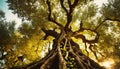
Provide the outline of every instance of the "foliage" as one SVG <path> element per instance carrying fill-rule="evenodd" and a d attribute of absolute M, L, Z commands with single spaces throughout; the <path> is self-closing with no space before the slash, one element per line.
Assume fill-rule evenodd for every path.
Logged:
<path fill-rule="evenodd" d="M 0 20 L 0 33 L 1 31 L 0 38 L 0 44 L 3 45 L 7 44 L 10 40 L 10 37 L 11 39 L 13 32 L 14 34 L 14 28 L 15 30 L 14 25 L 15 27 L 15 22 L 14 21 L 10 23 L 5 21 L 5 13 L 1 11 L 0 12 L 0 17 L 1 15 Z"/>
<path fill-rule="evenodd" d="M 120 9 L 120 6 L 119 8 L 120 4 L 119 2 L 120 2 L 119 0 L 108 0 L 108 3 L 106 4 L 104 4 L 103 8 L 102 6 L 102 11 L 101 12 L 104 16 L 106 18 L 115 20 L 119 21 L 120 17 L 119 18 L 120 12 L 119 13 Z M 107 14 L 106 15 L 106 13 L 107 13 Z"/>
<path fill-rule="evenodd" d="M 103 38 L 107 38 L 103 40 L 105 41 L 105 43 L 110 45 L 110 47 L 112 47 L 114 49 L 113 54 L 116 55 L 114 54 L 120 52 L 118 51 L 119 47 L 118 49 L 119 46 L 116 44 L 119 44 L 120 40 L 119 41 L 120 37 L 119 39 L 120 34 L 119 36 L 120 30 L 119 32 L 120 26 L 119 27 L 120 23 L 120 18 L 119 14 L 120 16 L 119 10 L 120 12 L 119 4 L 120 6 L 119 0 L 108 0 L 108 3 L 103 5 L 101 11 L 99 11 L 103 14 L 101 15 L 104 15 L 104 19 L 106 22 L 105 23 L 107 24 L 103 24 L 104 26 L 102 27 L 106 26 L 107 31 L 104 32 L 107 34 L 104 34 Z M 116 54 L 118 57 L 120 56 Z"/>
<path fill-rule="evenodd" d="M 0 11 L 0 68 L 4 68 L 5 67 L 6 59 L 5 58 L 7 54 L 6 50 L 5 50 L 8 46 L 13 44 L 14 42 L 12 38 L 14 38 L 15 24 L 15 22 L 14 21 L 10 22 L 7 22 L 5 18 L 5 14 L 1 9 Z"/>
<path fill-rule="evenodd" d="M 11 26 L 7 28 L 5 24 L 4 26 L 5 30 L 3 30 L 4 37 L 9 36 L 8 33 L 12 35 L 13 33 L 14 37 L 11 38 L 12 37 L 2 38 L 1 40 L 10 38 L 13 42 L 14 42 L 13 46 L 18 47 L 14 50 L 12 48 L 12 51 L 8 51 L 10 50 L 10 48 L 6 48 L 7 52 L 9 52 L 9 53 L 7 57 L 6 56 L 8 62 L 7 63 L 8 68 L 37 68 L 46 69 L 50 67 L 51 69 L 60 67 L 58 68 L 62 69 L 71 68 L 79 69 L 80 68 L 84 69 L 91 68 L 91 69 L 95 68 L 102 69 L 96 62 L 100 63 L 103 60 L 109 57 L 111 57 L 117 61 L 119 54 L 119 44 L 120 40 L 119 35 L 120 31 L 119 14 L 119 0 L 109 0 L 109 2 L 102 7 L 100 12 L 102 13 L 102 16 L 97 16 L 99 11 L 98 10 L 97 5 L 96 5 L 90 0 L 55 0 L 57 1 L 51 0 L 6 0 L 9 5 L 9 9 L 13 10 L 13 13 L 18 14 L 18 16 L 22 18 L 24 22 L 26 19 L 30 22 L 25 22 L 19 27 L 17 31 L 14 31 L 14 24 L 8 26 Z M 13 54 L 16 56 L 11 56 Z M 0 16 L 4 17 L 3 15 Z"/>

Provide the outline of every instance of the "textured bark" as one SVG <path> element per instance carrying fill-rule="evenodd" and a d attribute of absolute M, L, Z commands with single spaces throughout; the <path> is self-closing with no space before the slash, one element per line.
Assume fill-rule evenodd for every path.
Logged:
<path fill-rule="evenodd" d="M 76 64 L 78 69 L 103 69 L 101 66 L 88 57 L 82 53 L 78 45 L 78 44 L 75 43 L 72 39 L 68 38 L 67 37 L 66 33 L 62 33 L 65 31 L 61 32 L 61 33 L 58 39 L 57 38 L 54 40 L 54 44 L 53 47 L 54 47 L 52 51 L 42 59 L 34 63 L 32 63 L 26 66 L 21 68 L 22 69 L 67 69 L 68 65 L 67 67 L 67 62 L 65 58 L 66 57 L 66 58 L 71 57 L 75 59 L 76 60 L 74 60 Z M 65 56 L 63 55 L 64 53 L 62 52 L 64 48 L 65 52 L 65 53 L 69 52 L 68 53 L 68 54 L 69 55 L 65 54 Z M 12 68 L 15 69 L 20 69 L 19 67 L 17 68 Z M 65 41 L 66 40 L 68 41 Z M 62 44 L 63 43 L 65 44 Z"/>

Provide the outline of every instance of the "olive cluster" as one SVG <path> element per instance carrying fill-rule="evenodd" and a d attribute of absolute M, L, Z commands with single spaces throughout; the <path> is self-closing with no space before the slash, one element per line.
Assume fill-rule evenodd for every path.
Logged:
<path fill-rule="evenodd" d="M 66 62 L 67 69 L 78 69 L 77 65 L 74 58 L 70 57 L 69 57 L 65 59 L 67 63 Z"/>

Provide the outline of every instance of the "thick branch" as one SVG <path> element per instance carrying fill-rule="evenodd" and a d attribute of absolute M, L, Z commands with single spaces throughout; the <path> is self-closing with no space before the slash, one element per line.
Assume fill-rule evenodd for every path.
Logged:
<path fill-rule="evenodd" d="M 69 25 L 72 20 L 72 13 L 74 9 L 78 4 L 79 0 L 75 0 L 73 4 L 71 6 L 71 2 L 68 0 L 69 8 L 70 8 L 69 12 L 67 12 L 66 16 L 67 14 L 67 22 L 65 26 L 65 28 L 68 28 Z"/>
<path fill-rule="evenodd" d="M 40 68 L 41 69 L 50 69 L 50 65 L 52 64 L 52 60 L 53 62 L 55 58 L 57 53 L 55 51 L 52 56 L 47 59 L 42 65 Z"/>
<path fill-rule="evenodd" d="M 61 27 L 64 27 L 62 25 L 52 18 L 51 17 L 52 14 L 50 2 L 51 1 L 47 0 L 46 2 L 48 6 L 49 13 L 48 16 L 48 20 L 56 24 Z"/>
<path fill-rule="evenodd" d="M 82 39 L 84 43 L 89 43 L 89 44 L 93 43 L 97 43 L 99 39 L 99 35 L 97 35 L 95 39 L 91 40 L 87 40 L 84 35 L 80 34 L 73 36 L 76 38 L 81 38 Z"/>
<path fill-rule="evenodd" d="M 61 0 L 60 1 L 61 7 L 63 8 L 66 13 L 67 18 L 67 22 L 65 26 L 65 31 L 69 30 L 68 29 L 69 24 L 72 20 L 72 16 L 69 9 L 69 12 L 64 5 L 63 2 L 65 1 Z M 68 3 L 69 3 L 69 2 L 68 1 Z"/>
<path fill-rule="evenodd" d="M 84 69 L 88 69 L 92 67 L 88 66 L 90 65 L 86 63 L 74 52 L 72 45 L 70 43 L 70 53 L 75 59 L 79 68 L 82 69 L 80 68 Z"/>
<path fill-rule="evenodd" d="M 58 48 L 57 46 L 58 50 L 59 62 L 59 69 L 66 69 L 67 67 L 66 66 L 66 62 L 63 57 L 62 54 L 61 50 L 60 49 L 60 43 L 58 43 Z"/>
<path fill-rule="evenodd" d="M 82 56 L 83 55 L 81 50 L 78 44 L 76 43 L 75 43 L 71 38 L 70 43 L 72 47 L 74 52 L 76 53 L 76 52 L 80 55 Z"/>
<path fill-rule="evenodd" d="M 42 29 L 46 34 L 44 38 L 45 40 L 48 36 L 52 36 L 56 38 L 57 38 L 57 37 L 59 34 L 53 30 L 48 30 Z"/>
<path fill-rule="evenodd" d="M 83 64 L 81 59 L 74 53 L 72 49 L 70 49 L 70 55 L 74 57 L 79 68 L 81 69 L 85 69 L 85 66 Z"/>
<path fill-rule="evenodd" d="M 72 13 L 74 9 L 78 4 L 79 0 L 74 0 L 74 2 L 71 6 L 70 4 L 71 12 Z"/>

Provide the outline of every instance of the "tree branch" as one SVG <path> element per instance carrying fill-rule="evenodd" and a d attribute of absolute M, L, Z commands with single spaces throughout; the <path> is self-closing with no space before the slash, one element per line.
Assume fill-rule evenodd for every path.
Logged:
<path fill-rule="evenodd" d="M 97 52 L 99 51 L 93 49 L 93 47 L 97 46 L 94 44 L 95 45 L 90 44 L 89 48 L 91 51 L 91 53 L 92 51 L 94 55 L 97 60 L 98 60 Z"/>
<path fill-rule="evenodd" d="M 48 20 L 56 24 L 61 27 L 64 27 L 62 25 L 52 18 L 51 17 L 52 14 L 50 2 L 51 1 L 47 0 L 46 2 L 48 6 L 49 13 L 48 16 Z"/>
<path fill-rule="evenodd" d="M 106 20 L 107 22 L 107 19 L 105 19 L 93 30 L 97 30 Z"/>
<path fill-rule="evenodd" d="M 69 8 L 70 8 L 69 12 L 67 12 L 66 16 L 67 14 L 67 22 L 65 26 L 65 28 L 68 28 L 69 25 L 72 20 L 72 13 L 74 9 L 78 4 L 79 0 L 75 0 L 73 4 L 70 4 L 72 3 L 68 0 Z"/>
<path fill-rule="evenodd" d="M 63 5 L 64 0 L 60 0 L 60 2 L 61 6 L 66 13 L 67 14 L 68 14 L 68 10 L 65 8 L 64 3 Z"/>
<path fill-rule="evenodd" d="M 79 55 L 75 53 L 73 48 L 70 42 L 69 41 L 70 47 L 70 51 L 69 49 L 71 56 L 73 56 L 75 59 L 77 64 L 80 69 L 82 68 L 83 69 L 87 69 L 91 68 L 91 66 L 87 64 L 87 63 L 83 61 L 84 60 L 79 57 L 81 55 L 77 56 Z"/>
<path fill-rule="evenodd" d="M 61 50 L 60 49 L 60 43 L 58 43 L 58 48 L 57 46 L 58 50 L 59 62 L 59 69 L 66 69 L 67 67 L 66 66 L 66 62 L 63 57 L 62 54 Z"/>
<path fill-rule="evenodd" d="M 105 19 L 107 20 L 116 21 L 120 22 L 120 20 L 116 18 L 114 19 L 112 19 L 108 17 L 108 18 Z"/>
<path fill-rule="evenodd" d="M 48 36 L 52 36 L 56 38 L 60 35 L 59 34 L 53 30 L 49 30 L 42 29 L 45 33 L 46 35 L 44 37 L 45 40 Z"/>
<path fill-rule="evenodd" d="M 120 20 L 119 19 L 115 19 L 107 18 L 103 20 L 94 30 L 97 30 L 104 22 L 108 20 L 112 21 L 116 21 L 120 22 Z"/>
<path fill-rule="evenodd" d="M 75 57 L 76 60 L 80 59 L 79 60 L 82 60 L 80 61 L 83 65 L 85 68 L 87 67 L 87 69 L 96 69 L 97 68 L 97 69 L 105 69 L 95 62 L 93 60 L 86 56 L 86 55 L 84 55 L 83 53 L 79 52 L 79 49 L 76 49 L 76 47 L 71 46 L 71 53 L 73 56 L 77 56 L 77 57 Z M 80 63 L 77 61 L 77 63 Z M 79 64 L 78 66 L 80 67 L 79 65 L 81 65 Z M 72 49 L 74 49 L 72 50 Z M 72 51 L 73 51 L 73 52 Z M 83 69 L 83 68 L 82 69 Z"/>
<path fill-rule="evenodd" d="M 56 51 L 55 53 L 54 51 L 53 55 L 46 60 L 45 61 L 41 66 L 40 69 L 50 69 L 50 65 L 52 64 L 52 60 L 53 62 L 54 60 L 57 55 Z"/>
<path fill-rule="evenodd" d="M 68 9 L 64 6 L 63 2 L 64 4 L 64 0 L 60 0 L 60 2 L 61 6 L 66 13 L 67 18 L 67 22 L 65 26 L 65 31 L 69 31 L 69 28 L 68 27 L 70 23 L 72 20 L 72 13 L 74 9 L 77 5 L 79 0 L 75 0 L 73 4 L 72 5 L 70 0 L 68 0 L 69 10 L 66 10 Z"/>
<path fill-rule="evenodd" d="M 71 10 L 71 14 L 72 13 L 74 9 L 78 4 L 79 0 L 75 0 L 73 4 L 70 6 Z"/>

